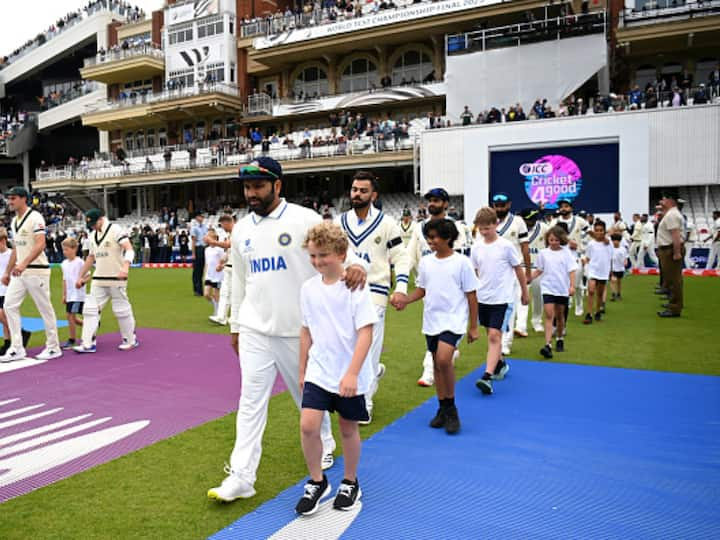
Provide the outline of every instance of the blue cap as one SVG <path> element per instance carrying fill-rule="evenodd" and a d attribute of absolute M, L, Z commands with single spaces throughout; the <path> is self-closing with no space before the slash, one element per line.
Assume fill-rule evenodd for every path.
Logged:
<path fill-rule="evenodd" d="M 239 168 L 238 180 L 242 181 L 249 180 L 263 180 L 274 181 L 282 178 L 282 168 L 279 162 L 272 158 L 262 156 Z"/>
<path fill-rule="evenodd" d="M 427 200 L 431 198 L 438 198 L 444 201 L 449 202 L 449 195 L 447 191 L 443 188 L 433 188 L 427 192 L 423 197 Z"/>
<path fill-rule="evenodd" d="M 509 195 L 503 192 L 498 192 L 493 195 L 491 199 L 492 203 L 504 203 L 511 202 L 511 199 Z"/>

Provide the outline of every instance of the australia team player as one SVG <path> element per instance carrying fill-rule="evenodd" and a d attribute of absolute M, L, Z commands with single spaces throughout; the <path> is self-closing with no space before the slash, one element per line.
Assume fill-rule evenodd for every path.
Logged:
<path fill-rule="evenodd" d="M 231 330 L 238 335 L 240 360 L 242 375 L 241 392 L 236 425 L 236 439 L 226 477 L 220 486 L 208 490 L 208 498 L 226 502 L 254 496 L 257 470 L 262 452 L 262 438 L 266 423 L 268 403 L 277 374 L 281 375 L 298 409 L 302 403 L 299 385 L 299 339 L 301 326 L 300 291 L 303 283 L 316 274 L 302 245 L 309 229 L 322 222 L 322 217 L 314 211 L 286 201 L 280 195 L 282 184 L 282 166 L 272 158 L 261 157 L 250 164 L 241 168 L 239 174 L 250 213 L 234 226 L 231 241 L 232 287 Z M 365 262 L 348 252 L 343 279 L 351 290 L 364 286 L 367 276 Z M 332 466 L 335 446 L 328 415 L 324 415 L 321 429 L 323 470 Z"/>

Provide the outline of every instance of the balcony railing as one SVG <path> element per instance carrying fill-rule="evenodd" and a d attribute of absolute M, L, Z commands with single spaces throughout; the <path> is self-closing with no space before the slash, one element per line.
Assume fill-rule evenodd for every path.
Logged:
<path fill-rule="evenodd" d="M 720 14 L 720 0 L 712 0 L 685 2 L 685 0 L 666 0 L 654 1 L 655 0 L 645 3 L 641 9 L 625 9 L 622 13 L 622 26 L 650 24 L 675 20 L 681 20 L 689 18 L 696 18 L 716 15 Z"/>
<path fill-rule="evenodd" d="M 99 85 L 93 81 L 80 81 L 74 87 L 64 92 L 52 93 L 42 98 L 41 109 L 46 111 L 74 100 L 89 94 L 99 89 Z"/>
<path fill-rule="evenodd" d="M 96 56 L 84 59 L 84 67 L 89 67 L 141 56 L 150 56 L 159 59 L 164 60 L 164 53 L 162 49 L 153 45 L 144 45 L 140 46 L 134 46 L 127 49 L 119 49 L 102 52 L 98 52 Z"/>
<path fill-rule="evenodd" d="M 101 112 L 124 108 L 133 107 L 138 105 L 164 102 L 211 93 L 221 93 L 236 97 L 240 97 L 240 92 L 237 87 L 223 83 L 198 83 L 197 85 L 164 90 L 160 92 L 130 92 L 127 96 L 112 100 L 89 112 Z"/>
<path fill-rule="evenodd" d="M 80 183 L 97 179 L 122 177 L 129 175 L 146 175 L 194 170 L 210 170 L 225 167 L 234 167 L 250 162 L 260 156 L 265 155 L 280 161 L 309 160 L 358 155 L 367 155 L 412 150 L 417 141 L 411 137 L 387 140 L 371 137 L 365 137 L 332 145 L 313 147 L 309 146 L 292 148 L 280 147 L 271 147 L 269 151 L 263 153 L 257 145 L 254 149 L 239 149 L 232 144 L 218 144 L 208 149 L 197 149 L 195 158 L 191 158 L 188 151 L 174 151 L 170 160 L 166 160 L 163 154 L 157 154 L 143 158 L 131 158 L 122 163 L 115 161 L 95 161 L 86 165 L 51 167 L 36 170 L 36 181 L 70 180 Z"/>

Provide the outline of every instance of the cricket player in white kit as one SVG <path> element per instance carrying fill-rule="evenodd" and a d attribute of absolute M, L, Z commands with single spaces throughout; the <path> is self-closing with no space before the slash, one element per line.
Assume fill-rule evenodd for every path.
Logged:
<path fill-rule="evenodd" d="M 645 259 L 646 255 L 649 257 L 652 264 L 658 267 L 658 258 L 655 252 L 655 228 L 653 224 L 646 213 L 641 216 L 642 232 L 642 241 L 641 248 L 638 255 L 638 265 L 641 267 L 645 267 Z"/>
<path fill-rule="evenodd" d="M 415 270 L 417 276 L 421 258 L 432 252 L 425 238 L 423 230 L 424 224 L 431 220 L 450 219 L 447 215 L 449 203 L 449 194 L 444 188 L 433 188 L 423 196 L 427 201 L 427 209 L 430 217 L 422 223 L 418 223 L 413 232 L 407 247 L 410 270 Z M 459 235 L 453 247 L 456 252 L 468 255 L 472 241 L 467 226 L 459 221 L 455 221 Z M 420 386 L 428 387 L 434 385 L 434 373 L 433 356 L 430 351 L 426 351 L 423 360 L 423 373 L 416 383 Z M 456 350 L 453 357 L 454 361 L 458 356 L 460 351 Z"/>
<path fill-rule="evenodd" d="M 350 198 L 352 209 L 338 216 L 337 221 L 348 237 L 350 248 L 359 257 L 369 264 L 368 279 L 371 295 L 379 320 L 373 326 L 373 338 L 368 358 L 371 362 L 374 378 L 370 388 L 365 397 L 369 420 L 359 422 L 367 425 L 372 419 L 373 397 L 378 387 L 379 380 L 384 375 L 385 366 L 379 362 L 383 345 L 385 316 L 391 284 L 391 265 L 394 266 L 396 282 L 395 291 L 390 299 L 391 303 L 397 295 L 406 301 L 409 270 L 409 257 L 403 245 L 400 227 L 394 220 L 373 206 L 378 196 L 378 185 L 375 175 L 367 171 L 358 171 L 354 176 L 350 192 Z"/>
<path fill-rule="evenodd" d="M 0 357 L 0 362 L 10 362 L 26 358 L 21 326 L 20 307 L 27 294 L 31 296 L 43 320 L 46 334 L 46 345 L 43 351 L 34 358 L 41 360 L 47 360 L 61 357 L 63 353 L 59 344 L 56 318 L 50 299 L 50 267 L 45 253 L 46 239 L 45 221 L 42 215 L 28 206 L 29 194 L 25 188 L 18 186 L 12 188 L 7 194 L 8 207 L 16 212 L 11 222 L 10 230 L 15 246 L 2 279 L 2 283 L 7 286 L 4 308 L 11 337 L 11 344 L 4 355 Z"/>
<path fill-rule="evenodd" d="M 492 206 L 496 213 L 499 221 L 497 231 L 499 236 L 508 240 L 514 245 L 517 252 L 523 261 L 527 282 L 531 282 L 531 262 L 528 241 L 528 230 L 524 221 L 521 217 L 510 212 L 512 201 L 507 193 L 496 193 L 491 199 Z M 511 355 L 512 344 L 516 330 L 516 320 L 523 319 L 527 322 L 528 310 L 527 305 L 522 306 L 521 297 L 521 289 L 519 283 L 516 279 L 513 283 L 513 293 L 514 303 L 508 307 L 511 311 L 507 320 L 507 327 L 503 329 L 502 342 L 502 355 Z M 517 333 L 523 337 L 527 337 L 526 329 L 517 328 Z"/>
<path fill-rule="evenodd" d="M 300 291 L 302 284 L 316 273 L 302 244 L 309 229 L 322 221 L 322 217 L 312 210 L 287 202 L 280 197 L 282 182 L 282 166 L 272 158 L 261 157 L 240 169 L 239 179 L 243 184 L 244 194 L 251 212 L 234 226 L 231 240 L 232 286 L 231 332 L 238 334 L 241 371 L 241 392 L 236 425 L 236 439 L 226 476 L 221 485 L 208 491 L 208 498 L 226 502 L 255 495 L 254 485 L 262 451 L 262 438 L 266 424 L 268 405 L 276 375 L 280 374 L 298 408 L 302 405 L 299 384 L 299 337 L 302 324 L 300 310 Z M 347 286 L 353 289 L 364 285 L 367 273 L 361 260 L 348 252 L 345 280 Z M 335 442 L 332 436 L 329 416 L 325 415 L 322 428 L 323 450 L 323 469 L 332 466 Z"/>
<path fill-rule="evenodd" d="M 86 212 L 86 224 L 90 232 L 90 251 L 79 273 L 80 277 L 76 285 L 77 289 L 83 287 L 89 279 L 88 274 L 94 263 L 95 270 L 92 276 L 92 284 L 83 307 L 82 343 L 72 349 L 79 353 L 96 353 L 95 337 L 99 323 L 100 313 L 108 302 L 112 300 L 112 310 L 117 320 L 122 339 L 117 349 L 124 351 L 136 348 L 139 344 L 135 335 L 135 319 L 127 293 L 127 284 L 130 265 L 134 259 L 135 254 L 129 237 L 119 225 L 113 224 L 106 218 L 103 210 L 95 208 Z"/>
<path fill-rule="evenodd" d="M 711 241 L 710 249 L 706 265 L 706 269 L 714 269 L 718 266 L 720 266 L 720 211 L 716 210 L 712 213 L 713 219 L 713 223 L 711 229 L 711 236 L 707 239 Z"/>
<path fill-rule="evenodd" d="M 225 255 L 223 259 L 223 277 L 220 288 L 218 305 L 216 314 L 209 316 L 209 320 L 220 325 L 225 325 L 228 323 L 227 316 L 231 303 L 232 279 L 232 263 L 229 259 L 230 254 L 231 238 L 234 222 L 233 216 L 226 214 L 220 217 L 219 222 L 218 239 L 214 240 L 209 238 L 205 239 L 210 247 L 218 246 L 225 250 Z"/>
<path fill-rule="evenodd" d="M 581 260 L 584 253 L 584 246 L 585 238 L 589 230 L 589 225 L 587 221 L 581 217 L 573 215 L 573 209 L 572 202 L 566 199 L 562 199 L 558 201 L 558 205 L 560 216 L 551 223 L 551 227 L 557 224 L 564 224 L 568 232 L 568 247 L 573 255 L 577 262 L 577 267 L 575 281 L 575 293 L 573 300 L 575 307 L 575 316 L 581 316 L 584 314 L 583 307 L 583 282 L 584 268 Z"/>
<path fill-rule="evenodd" d="M 538 253 L 546 247 L 545 242 L 545 236 L 549 228 L 543 221 L 541 211 L 537 209 L 530 208 L 522 210 L 521 214 L 528 230 L 528 242 L 531 264 L 531 269 L 535 269 L 535 263 Z M 542 321 L 542 317 L 544 306 L 541 291 L 540 279 L 533 279 L 529 285 L 529 290 L 532 301 L 532 305 L 531 324 L 535 332 L 541 332 L 544 330 Z M 528 307 L 521 305 L 518 309 L 519 314 L 517 324 L 517 329 L 522 333 L 527 333 L 527 321 Z"/>

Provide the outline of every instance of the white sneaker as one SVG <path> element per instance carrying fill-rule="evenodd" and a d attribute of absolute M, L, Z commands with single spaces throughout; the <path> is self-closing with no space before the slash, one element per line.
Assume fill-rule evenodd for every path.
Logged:
<path fill-rule="evenodd" d="M 424 368 L 422 375 L 417 382 L 418 386 L 429 387 L 433 386 L 434 382 L 434 373 L 432 368 Z"/>
<path fill-rule="evenodd" d="M 332 452 L 328 452 L 323 455 L 321 463 L 321 468 L 322 470 L 326 470 L 330 468 L 334 465 L 334 457 Z"/>
<path fill-rule="evenodd" d="M 4 355 L 0 356 L 0 362 L 7 363 L 15 361 L 22 360 L 26 358 L 26 352 L 24 348 L 16 348 L 10 347 Z"/>
<path fill-rule="evenodd" d="M 376 380 L 378 381 L 384 377 L 386 371 L 386 367 L 383 363 L 379 363 L 378 367 L 378 371 L 376 375 Z"/>
<path fill-rule="evenodd" d="M 504 356 L 508 356 L 511 354 L 511 350 L 509 346 L 505 345 L 502 346 L 502 351 L 501 351 Z"/>
<path fill-rule="evenodd" d="M 139 346 L 139 342 L 136 337 L 137 336 L 133 336 L 133 342 L 131 343 L 127 341 L 127 340 L 123 338 L 123 342 L 118 346 L 118 349 L 124 351 L 130 350 L 138 347 Z"/>
<path fill-rule="evenodd" d="M 223 326 L 227 325 L 227 320 L 223 319 L 216 315 L 212 315 L 208 317 L 210 321 L 216 324 Z"/>
<path fill-rule="evenodd" d="M 541 326 L 533 326 L 533 330 L 538 333 L 543 332 L 544 332 L 544 328 Z"/>
<path fill-rule="evenodd" d="M 63 351 L 59 348 L 50 348 L 46 347 L 44 350 L 35 357 L 38 360 L 49 360 L 59 358 L 63 356 Z"/>
<path fill-rule="evenodd" d="M 456 361 L 460 356 L 460 351 L 456 349 L 453 354 L 452 361 L 453 366 L 455 366 Z"/>
<path fill-rule="evenodd" d="M 220 486 L 209 489 L 207 495 L 209 499 L 224 502 L 231 502 L 240 498 L 251 498 L 257 493 L 253 486 L 232 472 L 230 468 L 226 466 L 225 471 L 228 475 L 223 481 Z"/>
<path fill-rule="evenodd" d="M 372 422 L 372 418 L 373 406 L 374 406 L 372 398 L 368 398 L 367 394 L 366 396 L 366 409 L 368 413 L 368 420 L 362 420 L 358 421 L 358 424 L 363 425 L 368 425 Z"/>

